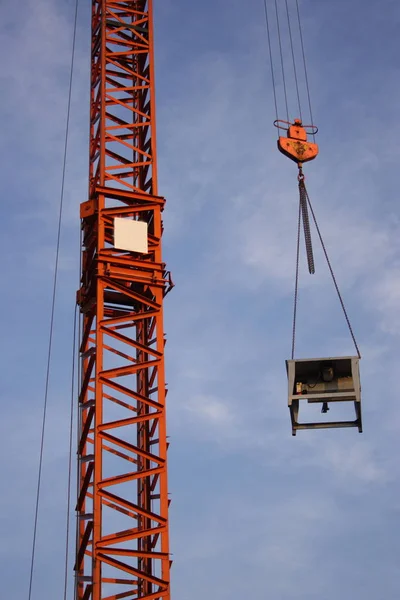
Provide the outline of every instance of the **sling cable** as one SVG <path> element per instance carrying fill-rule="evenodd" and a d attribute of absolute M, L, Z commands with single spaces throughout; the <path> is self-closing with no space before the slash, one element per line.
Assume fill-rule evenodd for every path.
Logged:
<path fill-rule="evenodd" d="M 277 145 L 280 152 L 297 164 L 298 172 L 299 207 L 298 214 L 297 241 L 291 359 L 286 361 L 288 380 L 288 400 L 293 436 L 298 430 L 349 427 L 355 427 L 362 433 L 361 400 L 361 391 L 359 369 L 360 352 L 354 334 L 306 187 L 303 169 L 304 163 L 314 160 L 320 152 L 315 140 L 318 129 L 314 124 L 300 10 L 298 0 L 263 0 L 264 6 L 273 93 L 276 117 L 274 123 L 280 133 L 285 131 L 286 135 L 279 135 Z M 300 236 L 302 222 L 309 274 L 315 274 L 315 265 L 310 224 L 309 211 L 312 218 L 348 328 L 356 350 L 356 356 L 303 359 L 295 359 L 295 350 L 299 271 Z M 349 402 L 354 404 L 355 418 L 351 420 L 341 420 L 327 421 L 325 416 L 330 409 L 330 403 Z M 301 401 L 306 401 L 311 404 L 320 404 L 323 417 L 315 422 L 299 422 L 299 409 Z M 301 81 L 303 85 L 307 100 L 310 125 L 303 125 Z M 290 119 L 290 109 L 291 91 L 295 92 L 296 116 Z M 286 119 L 281 119 L 279 115 L 278 89 L 283 97 L 283 108 Z M 273 59 L 276 53 L 279 59 Z"/>

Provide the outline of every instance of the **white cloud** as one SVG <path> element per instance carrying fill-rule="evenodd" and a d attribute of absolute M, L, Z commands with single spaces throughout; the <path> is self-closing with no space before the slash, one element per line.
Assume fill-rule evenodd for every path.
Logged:
<path fill-rule="evenodd" d="M 385 332 L 396 335 L 400 334 L 400 317 L 399 313 L 400 299 L 400 268 L 398 264 L 392 264 L 387 266 L 378 278 L 375 286 L 372 290 L 371 301 L 379 314 L 382 329 Z"/>
<path fill-rule="evenodd" d="M 196 419 L 199 418 L 208 424 L 212 424 L 216 426 L 228 423 L 232 421 L 233 417 L 230 413 L 227 404 L 222 402 L 220 399 L 210 396 L 200 395 L 191 398 L 186 408 L 189 412 L 193 414 Z"/>

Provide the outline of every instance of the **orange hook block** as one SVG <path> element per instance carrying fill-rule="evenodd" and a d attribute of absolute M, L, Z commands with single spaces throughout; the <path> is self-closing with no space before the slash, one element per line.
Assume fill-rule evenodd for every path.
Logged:
<path fill-rule="evenodd" d="M 279 120 L 275 121 L 274 124 L 277 128 L 287 130 L 287 137 L 280 136 L 277 143 L 278 145 L 278 149 L 286 156 L 300 165 L 305 162 L 312 160 L 318 155 L 319 150 L 317 144 L 309 142 L 307 139 L 307 128 L 310 134 L 314 134 L 318 131 L 317 127 L 310 125 L 303 126 L 300 119 L 295 119 L 293 124 L 288 122 Z M 287 125 L 286 127 L 281 125 L 282 122 Z"/>

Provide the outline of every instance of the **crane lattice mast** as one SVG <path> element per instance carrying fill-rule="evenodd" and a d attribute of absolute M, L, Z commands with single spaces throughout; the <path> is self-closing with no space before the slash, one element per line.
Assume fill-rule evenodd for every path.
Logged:
<path fill-rule="evenodd" d="M 77 532 L 75 600 L 109 600 L 118 598 L 156 600 L 170 600 L 169 581 L 170 562 L 168 527 L 167 445 L 165 403 L 163 299 L 173 284 L 162 260 L 162 212 L 165 201 L 157 192 L 153 25 L 152 0 L 92 0 L 92 16 L 89 199 L 81 204 L 82 242 L 82 263 L 81 286 L 76 298 L 82 315 L 80 340 L 81 368 L 79 402 Z"/>

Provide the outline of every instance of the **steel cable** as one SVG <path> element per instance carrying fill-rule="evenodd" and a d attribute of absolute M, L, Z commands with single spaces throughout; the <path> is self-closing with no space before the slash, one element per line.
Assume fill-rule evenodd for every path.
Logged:
<path fill-rule="evenodd" d="M 295 280 L 294 304 L 293 313 L 292 341 L 292 350 L 291 355 L 292 361 L 294 358 L 295 347 L 296 325 L 298 295 L 299 264 L 300 240 L 301 216 L 301 200 L 299 200 L 298 218 L 297 237 L 296 267 Z"/>
<path fill-rule="evenodd" d="M 304 231 L 305 230 L 303 206 L 305 201 L 309 208 L 313 219 L 324 254 L 337 294 L 349 331 L 357 353 L 358 358 L 362 358 L 344 303 L 326 248 L 306 187 L 303 178 L 299 183 L 300 192 L 298 221 L 297 242 L 296 263 L 295 284 L 294 301 L 293 318 L 292 341 L 292 360 L 294 359 L 296 328 L 298 293 L 299 265 L 300 232 L 301 226 L 301 221 L 303 216 Z M 309 222 L 307 228 L 309 229 Z M 309 257 L 307 252 L 308 260 Z M 308 220 L 308 211 L 307 218 Z M 311 244 L 311 235 L 310 242 Z M 307 241 L 306 248 L 307 250 Z"/>
<path fill-rule="evenodd" d="M 289 121 L 289 113 L 286 81 L 284 64 L 283 53 L 281 35 L 280 26 L 279 13 L 278 11 L 277 0 L 275 0 L 275 7 L 277 27 L 279 47 L 280 51 L 281 68 L 285 102 L 286 109 L 287 121 Z"/>
<path fill-rule="evenodd" d="M 67 497 L 66 524 L 66 536 L 65 559 L 64 584 L 64 600 L 67 600 L 68 572 L 69 539 L 70 519 L 71 497 L 72 464 L 73 444 L 74 401 L 75 397 L 75 368 L 76 346 L 77 313 L 77 305 L 74 312 L 72 355 L 71 387 L 70 419 L 69 440 L 69 453 L 68 474 Z"/>
<path fill-rule="evenodd" d="M 264 0 L 265 15 L 267 32 L 269 51 L 270 63 L 272 82 L 274 101 L 276 117 L 276 121 L 279 118 L 278 113 L 277 98 L 276 91 L 276 87 L 273 63 L 272 52 L 271 40 L 270 29 L 269 18 L 267 4 L 267 0 Z"/>
<path fill-rule="evenodd" d="M 62 221 L 64 198 L 68 141 L 69 137 L 70 114 L 71 109 L 72 86 L 75 52 L 77 25 L 78 5 L 80 0 L 76 0 L 74 22 L 72 49 L 69 80 L 69 90 L 67 104 L 66 126 L 65 133 L 60 197 L 54 268 L 53 287 L 52 293 L 48 345 L 46 372 L 42 422 L 37 483 L 35 502 L 35 508 L 31 558 L 29 581 L 28 600 L 31 600 L 36 547 L 37 531 L 40 497 L 43 461 L 44 445 L 48 400 L 48 396 L 53 337 L 56 295 L 57 287 Z"/>
<path fill-rule="evenodd" d="M 337 283 L 327 252 L 314 212 L 307 190 L 304 185 L 304 187 L 307 200 L 312 216 L 321 244 L 328 266 L 339 300 L 348 326 L 349 331 L 353 341 L 358 357 L 361 358 L 361 356 L 349 318 L 345 307 L 344 302 Z"/>
<path fill-rule="evenodd" d="M 303 38 L 301 21 L 299 5 L 298 0 L 296 0 L 297 13 L 299 30 L 300 36 L 302 55 L 306 86 L 307 92 L 308 102 L 310 114 L 311 124 L 314 124 L 312 108 L 311 102 L 311 98 L 309 84 L 308 73 L 305 54 L 304 42 Z M 313 133 L 313 139 L 315 143 L 315 133 Z"/>
<path fill-rule="evenodd" d="M 80 262 L 79 281 L 79 285 L 81 284 L 82 276 L 82 267 L 81 252 L 83 241 L 83 233 L 81 229 L 79 236 L 79 252 Z M 78 358 L 77 372 L 78 396 L 82 383 L 82 361 Z M 79 409 L 77 417 L 77 429 L 76 434 L 77 448 L 79 447 L 81 426 L 81 412 Z M 81 350 L 79 345 L 82 339 L 82 318 L 79 316 L 78 323 L 78 338 L 79 342 L 77 351 L 79 358 Z M 79 522 L 78 513 L 76 513 L 75 536 L 76 534 L 76 552 L 78 552 L 79 528 Z M 78 467 L 76 474 L 76 496 L 79 497 L 80 483 L 80 472 Z M 78 583 L 78 573 L 75 569 L 74 574 L 74 585 L 75 597 L 77 597 Z"/>
<path fill-rule="evenodd" d="M 292 58 L 294 76 L 295 80 L 295 84 L 298 103 L 299 113 L 300 118 L 302 121 L 302 113 L 300 97 L 298 81 L 297 72 L 294 49 L 292 33 L 291 22 L 288 4 L 288 0 L 285 0 L 288 26 L 290 42 Z"/>
<path fill-rule="evenodd" d="M 296 51 L 293 34 L 292 18 L 290 12 L 288 0 L 285 0 L 285 5 L 291 55 L 293 67 L 294 80 L 300 119 L 303 121 L 303 114 L 297 65 L 296 60 Z M 281 73 L 286 114 L 287 121 L 290 122 L 289 109 L 288 88 L 287 84 L 285 66 L 281 27 L 281 17 L 279 16 L 278 1 L 274 0 L 277 35 L 278 41 Z M 299 1 L 296 0 L 297 23 L 299 32 L 301 55 L 302 59 L 308 106 L 310 115 L 310 123 L 314 124 L 313 112 L 312 107 L 308 71 L 306 58 L 302 24 L 300 12 Z M 276 120 L 278 120 L 278 106 L 274 65 L 272 53 L 272 48 L 270 18 L 268 8 L 268 0 L 264 0 L 264 6 L 271 68 L 271 74 L 274 97 Z M 312 132 L 313 139 L 315 143 L 315 132 Z"/>

